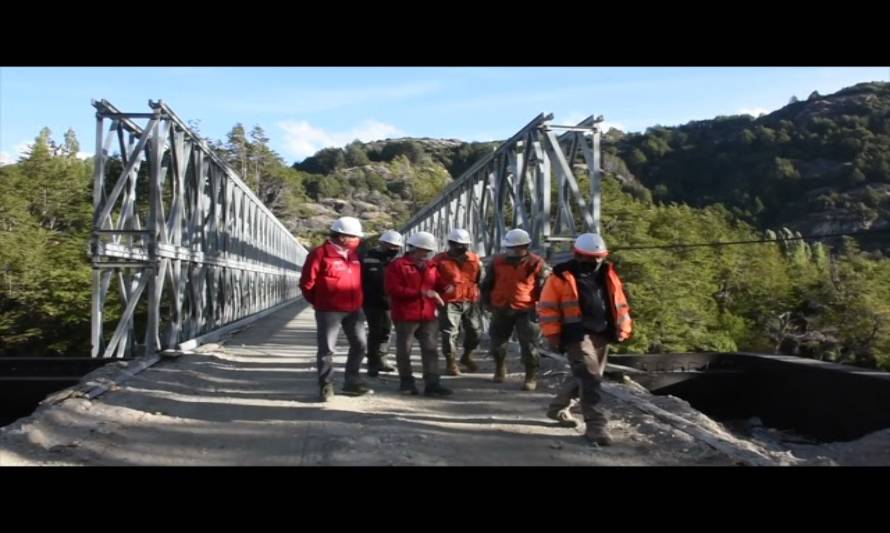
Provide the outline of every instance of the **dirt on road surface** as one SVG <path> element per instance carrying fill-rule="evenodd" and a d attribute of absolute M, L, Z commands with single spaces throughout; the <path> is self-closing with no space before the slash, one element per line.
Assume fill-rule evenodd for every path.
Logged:
<path fill-rule="evenodd" d="M 816 449 L 797 453 L 770 444 L 739 438 L 677 398 L 653 396 L 635 384 L 606 383 L 604 404 L 616 443 L 610 447 L 589 446 L 577 429 L 562 428 L 545 416 L 546 407 L 564 374 L 558 363 L 548 360 L 544 365 L 545 377 L 537 392 L 521 392 L 522 368 L 515 353 L 510 356 L 511 373 L 506 383 L 492 383 L 492 360 L 482 357 L 480 372 L 444 379 L 455 395 L 444 399 L 400 396 L 395 373 L 367 379 L 376 393 L 360 397 L 338 395 L 329 403 L 319 403 L 315 363 L 315 328 L 313 311 L 298 304 L 283 309 L 237 333 L 222 344 L 203 346 L 198 352 L 164 360 L 119 383 L 92 400 L 75 395 L 43 405 L 32 415 L 0 429 L 0 465 L 433 465 L 440 466 L 489 465 L 606 466 L 692 465 L 711 466 L 745 464 L 764 465 L 833 464 Z M 112 364 L 83 379 L 95 382 L 121 371 Z M 339 393 L 345 356 L 339 350 L 335 360 Z"/>

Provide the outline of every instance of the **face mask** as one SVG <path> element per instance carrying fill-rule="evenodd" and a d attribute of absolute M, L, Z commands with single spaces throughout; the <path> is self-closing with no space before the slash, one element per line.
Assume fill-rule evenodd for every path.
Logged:
<path fill-rule="evenodd" d="M 382 250 L 385 257 L 389 258 L 393 258 L 397 256 L 399 252 L 399 250 L 397 249 L 393 249 L 385 248 Z"/>
<path fill-rule="evenodd" d="M 591 272 L 597 271 L 601 265 L 604 259 L 597 259 L 594 261 L 579 261 L 579 266 L 582 271 Z"/>
<path fill-rule="evenodd" d="M 513 248 L 508 248 L 506 251 L 506 255 L 509 257 L 521 257 L 521 253 L 519 249 Z"/>
<path fill-rule="evenodd" d="M 451 247 L 449 253 L 455 257 L 459 257 L 466 254 L 468 250 L 468 246 L 455 246 Z"/>

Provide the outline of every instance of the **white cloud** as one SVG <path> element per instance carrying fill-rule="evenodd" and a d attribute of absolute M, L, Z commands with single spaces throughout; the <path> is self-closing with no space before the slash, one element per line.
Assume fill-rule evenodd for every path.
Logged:
<path fill-rule="evenodd" d="M 277 125 L 285 131 L 285 148 L 289 154 L 301 160 L 326 147 L 342 147 L 357 139 L 366 142 L 401 136 L 405 136 L 404 132 L 392 125 L 372 120 L 368 120 L 347 131 L 337 132 L 330 132 L 312 125 L 307 121 L 289 121 L 281 122 Z"/>
<path fill-rule="evenodd" d="M 745 108 L 737 110 L 737 114 L 742 115 L 750 115 L 754 117 L 757 117 L 761 115 L 768 114 L 770 110 L 763 108 L 758 107 L 756 108 Z"/>
<path fill-rule="evenodd" d="M 0 165 L 4 165 L 17 163 L 20 158 L 25 156 L 30 149 L 31 143 L 26 141 L 24 141 L 15 145 L 12 149 L 12 153 L 4 151 L 0 153 Z"/>
<path fill-rule="evenodd" d="M 0 165 L 12 164 L 17 163 L 19 159 L 26 156 L 31 147 L 32 143 L 28 142 L 22 142 L 15 145 L 12 153 L 6 152 L 0 152 Z M 88 152 L 78 151 L 77 156 L 78 159 L 85 160 L 94 157 L 94 153 Z"/>

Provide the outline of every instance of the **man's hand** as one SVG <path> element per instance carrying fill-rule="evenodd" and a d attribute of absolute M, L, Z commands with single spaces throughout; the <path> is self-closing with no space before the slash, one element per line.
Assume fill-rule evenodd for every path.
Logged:
<path fill-rule="evenodd" d="M 424 296 L 428 298 L 436 300 L 438 306 L 444 306 L 445 304 L 440 296 L 437 291 L 432 290 L 428 290 L 424 292 Z"/>

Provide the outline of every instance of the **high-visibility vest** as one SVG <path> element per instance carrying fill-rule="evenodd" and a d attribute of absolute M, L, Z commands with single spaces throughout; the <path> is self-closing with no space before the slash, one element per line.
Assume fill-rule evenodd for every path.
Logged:
<path fill-rule="evenodd" d="M 557 268 L 545 283 L 537 309 L 543 336 L 562 335 L 567 326 L 574 328 L 580 328 L 582 317 L 577 281 L 571 271 Z M 605 278 L 606 291 L 609 301 L 607 307 L 614 324 L 616 340 L 620 343 L 632 336 L 632 320 L 630 316 L 630 310 L 621 280 L 613 266 L 608 262 L 603 265 L 606 269 Z"/>

